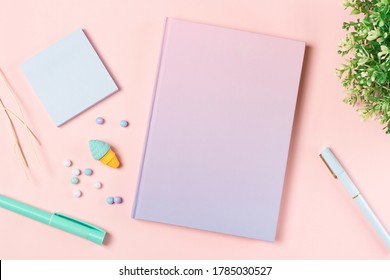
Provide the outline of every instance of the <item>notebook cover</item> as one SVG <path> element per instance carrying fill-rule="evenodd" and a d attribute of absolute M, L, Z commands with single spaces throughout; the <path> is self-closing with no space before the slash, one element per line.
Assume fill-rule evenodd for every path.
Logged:
<path fill-rule="evenodd" d="M 82 29 L 78 29 L 52 45 L 40 52 L 21 64 L 21 68 L 55 124 L 59 126 L 70 120 L 98 102 L 116 92 L 118 88 L 95 51 Z"/>
<path fill-rule="evenodd" d="M 132 214 L 133 218 L 270 241 L 275 240 L 276 231 L 298 90 L 305 46 L 302 42 L 174 19 L 167 19 L 155 89 L 155 94 L 138 186 Z"/>

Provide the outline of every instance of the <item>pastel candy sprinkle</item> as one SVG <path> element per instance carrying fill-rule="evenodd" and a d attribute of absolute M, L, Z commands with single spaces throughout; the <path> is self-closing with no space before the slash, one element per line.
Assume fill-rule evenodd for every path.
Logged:
<path fill-rule="evenodd" d="M 123 200 L 122 197 L 118 196 L 114 197 L 114 203 L 119 204 L 121 204 Z"/>
<path fill-rule="evenodd" d="M 78 184 L 79 183 L 79 179 L 76 177 L 72 177 L 71 179 L 71 183 L 74 184 Z"/>
<path fill-rule="evenodd" d="M 114 202 L 114 198 L 112 197 L 108 197 L 107 196 L 106 201 L 108 204 L 113 204 Z"/>
<path fill-rule="evenodd" d="M 102 187 L 102 183 L 98 181 L 95 181 L 93 186 L 94 186 L 95 189 L 100 189 Z"/>
<path fill-rule="evenodd" d="M 73 163 L 69 160 L 64 160 L 63 164 L 64 164 L 65 167 L 70 167 L 72 164 Z"/>
<path fill-rule="evenodd" d="M 129 122 L 125 120 L 121 120 L 120 122 L 120 126 L 125 128 L 126 127 L 129 125 Z"/>
<path fill-rule="evenodd" d="M 73 192 L 73 196 L 78 198 L 82 196 L 82 192 L 79 190 L 74 190 Z"/>
<path fill-rule="evenodd" d="M 84 171 L 84 174 L 87 176 L 91 176 L 93 173 L 92 169 L 88 168 L 87 167 Z"/>
<path fill-rule="evenodd" d="M 102 125 L 104 123 L 104 119 L 101 117 L 97 117 L 96 120 L 96 124 Z"/>
<path fill-rule="evenodd" d="M 72 175 L 75 176 L 79 176 L 81 174 L 81 170 L 76 168 L 72 170 Z"/>

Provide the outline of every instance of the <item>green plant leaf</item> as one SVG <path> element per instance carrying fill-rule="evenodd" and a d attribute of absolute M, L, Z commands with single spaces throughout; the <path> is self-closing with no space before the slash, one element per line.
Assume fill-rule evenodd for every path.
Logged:
<path fill-rule="evenodd" d="M 357 106 L 358 112 L 363 120 L 374 119 L 385 125 L 385 129 L 386 133 L 390 133 L 390 75 L 388 74 L 390 71 L 390 0 L 344 0 L 343 5 L 350 10 L 350 15 L 359 15 L 358 17 L 354 16 L 352 20 L 347 22 L 342 22 L 342 27 L 345 31 L 345 37 L 340 41 L 338 53 L 345 58 L 345 62 L 336 70 L 336 72 L 345 90 L 346 95 L 343 101 L 352 106 Z"/>
<path fill-rule="evenodd" d="M 350 14 L 352 15 L 356 15 L 361 13 L 359 10 L 355 9 L 353 9 Z"/>

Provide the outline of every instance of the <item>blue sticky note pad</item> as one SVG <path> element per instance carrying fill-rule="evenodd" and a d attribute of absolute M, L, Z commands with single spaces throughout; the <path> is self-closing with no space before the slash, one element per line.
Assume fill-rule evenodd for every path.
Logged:
<path fill-rule="evenodd" d="M 118 88 L 95 51 L 86 36 L 82 29 L 78 29 L 61 40 L 47 48 L 20 65 L 22 69 L 34 90 L 44 105 L 55 124 L 59 126 L 70 120 L 103 99 L 109 96 L 118 90 Z"/>

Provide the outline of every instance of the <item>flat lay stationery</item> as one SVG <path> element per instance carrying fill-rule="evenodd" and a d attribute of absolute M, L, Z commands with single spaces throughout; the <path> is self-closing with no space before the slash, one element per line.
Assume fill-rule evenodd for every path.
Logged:
<path fill-rule="evenodd" d="M 389 259 L 390 242 L 389 187 L 388 187 L 390 116 L 390 0 L 379 0 L 281 1 L 154 1 L 152 6 L 146 1 L 37 1 L 21 5 L 9 0 L 0 13 L 0 39 L 0 116 L 0 259 L 216 259 Z M 349 194 L 343 198 L 329 186 L 331 182 L 327 167 Z M 358 207 L 347 207 L 349 196 Z M 354 185 L 352 169 L 359 175 Z M 342 155 L 355 161 L 341 161 Z"/>

